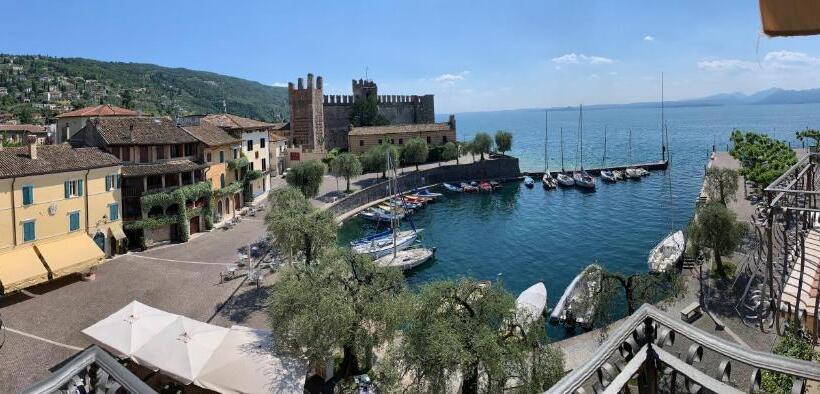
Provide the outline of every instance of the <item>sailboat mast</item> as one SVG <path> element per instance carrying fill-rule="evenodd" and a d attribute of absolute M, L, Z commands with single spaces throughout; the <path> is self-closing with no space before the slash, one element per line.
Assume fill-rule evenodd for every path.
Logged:
<path fill-rule="evenodd" d="M 580 170 L 583 171 L 583 131 L 582 108 L 582 103 L 579 107 L 579 139 L 578 156 L 576 165 L 580 165 Z"/>
<path fill-rule="evenodd" d="M 631 167 L 632 164 L 631 147 L 631 139 L 632 133 L 631 129 L 629 129 L 628 134 L 628 163 Z"/>
<path fill-rule="evenodd" d="M 397 254 L 397 228 L 399 227 L 398 218 L 398 203 L 394 201 L 390 201 L 391 212 L 391 216 L 390 220 L 392 232 L 393 246 L 393 257 L 396 258 Z M 390 153 L 390 149 L 386 149 L 387 168 L 390 178 L 388 184 L 388 194 L 392 197 L 397 191 L 397 186 L 395 168 Z"/>
<path fill-rule="evenodd" d="M 606 157 L 607 137 L 607 126 L 605 126 L 604 133 L 604 146 L 602 163 L 602 167 L 605 167 L 606 165 Z"/>
<path fill-rule="evenodd" d="M 564 161 L 564 154 L 563 135 L 563 129 L 561 126 L 560 131 L 560 140 L 561 150 L 560 148 L 561 156 L 561 169 L 562 173 L 565 172 Z"/>
<path fill-rule="evenodd" d="M 662 71 L 661 76 L 661 121 L 662 143 L 662 160 L 666 160 L 666 149 L 667 151 L 666 144 L 667 144 L 666 137 L 665 125 L 664 90 L 664 74 Z"/>
<path fill-rule="evenodd" d="M 545 133 L 544 154 L 544 173 L 546 174 L 548 171 L 548 111 L 545 111 Z"/>

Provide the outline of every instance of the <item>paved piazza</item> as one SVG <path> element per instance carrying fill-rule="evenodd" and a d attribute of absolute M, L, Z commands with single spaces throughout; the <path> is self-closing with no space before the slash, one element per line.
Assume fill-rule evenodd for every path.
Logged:
<path fill-rule="evenodd" d="M 0 299 L 0 315 L 6 328 L 0 335 L 0 342 L 5 341 L 0 351 L 0 392 L 17 392 L 49 374 L 49 370 L 93 342 L 80 331 L 135 300 L 157 308 L 226 327 L 237 324 L 260 328 L 266 327 L 266 318 L 263 310 L 266 294 L 264 285 L 261 289 L 243 283 L 242 277 L 220 284 L 219 273 L 225 270 L 225 264 L 237 261 L 237 250 L 264 236 L 264 225 L 261 216 L 245 219 L 233 229 L 226 231 L 220 229 L 196 235 L 189 242 L 161 247 L 144 252 L 119 256 L 97 267 L 95 280 L 86 282 L 73 278 L 54 282 L 29 289 L 34 298 L 22 293 Z"/>

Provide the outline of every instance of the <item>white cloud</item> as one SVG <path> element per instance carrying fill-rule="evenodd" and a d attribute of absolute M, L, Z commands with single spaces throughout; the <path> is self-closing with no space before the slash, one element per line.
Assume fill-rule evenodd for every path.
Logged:
<path fill-rule="evenodd" d="M 558 57 L 552 58 L 551 61 L 559 65 L 582 64 L 590 64 L 595 65 L 606 64 L 610 64 L 615 61 L 607 57 L 583 55 L 585 54 L 568 53 Z"/>
<path fill-rule="evenodd" d="M 287 83 L 279 82 L 274 82 L 272 85 L 272 86 L 277 87 L 286 87 L 288 86 Z"/>
<path fill-rule="evenodd" d="M 764 63 L 768 66 L 775 68 L 786 69 L 790 69 L 808 67 L 812 67 L 820 65 L 820 58 L 813 57 L 805 53 L 800 52 L 784 51 L 776 51 L 767 53 L 764 58 Z"/>
<path fill-rule="evenodd" d="M 758 66 L 754 63 L 735 59 L 720 59 L 716 60 L 700 61 L 697 64 L 698 68 L 709 71 L 746 71 L 753 70 Z"/>
<path fill-rule="evenodd" d="M 436 82 L 448 85 L 452 85 L 459 81 L 464 80 L 466 76 L 471 73 L 468 71 L 463 71 L 458 73 L 452 74 L 454 73 L 448 73 L 442 74 L 432 79 Z"/>
<path fill-rule="evenodd" d="M 776 51 L 768 52 L 759 63 L 736 59 L 720 59 L 699 61 L 697 64 L 700 69 L 711 71 L 730 72 L 753 71 L 771 71 L 794 70 L 816 70 L 820 63 L 820 57 L 815 57 L 802 52 L 784 51 Z"/>
<path fill-rule="evenodd" d="M 646 35 L 643 39 L 643 41 L 650 42 L 656 41 L 654 37 L 650 35 Z"/>

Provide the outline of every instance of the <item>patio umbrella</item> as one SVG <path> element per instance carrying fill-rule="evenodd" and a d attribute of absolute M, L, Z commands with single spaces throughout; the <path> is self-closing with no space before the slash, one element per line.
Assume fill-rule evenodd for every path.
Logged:
<path fill-rule="evenodd" d="M 129 357 L 155 335 L 179 317 L 173 314 L 148 306 L 137 301 L 133 301 L 116 312 L 81 331 L 92 338 L 99 344 L 119 357 Z"/>
<path fill-rule="evenodd" d="M 194 383 L 201 387 L 223 393 L 280 393 L 303 392 L 308 362 L 278 355 L 270 332 L 234 325 L 230 330 L 212 356 L 201 370 Z"/>
<path fill-rule="evenodd" d="M 147 367 L 160 370 L 164 374 L 175 379 L 184 384 L 189 384 L 196 378 L 202 368 L 223 340 L 228 332 L 227 328 L 216 326 L 201 322 L 179 315 L 176 320 L 159 332 L 150 340 L 136 351 L 132 356 L 136 362 Z"/>

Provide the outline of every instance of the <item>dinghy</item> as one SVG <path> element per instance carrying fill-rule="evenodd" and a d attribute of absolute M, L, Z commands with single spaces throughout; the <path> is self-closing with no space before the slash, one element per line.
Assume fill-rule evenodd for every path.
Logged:
<path fill-rule="evenodd" d="M 599 296 L 602 279 L 602 270 L 600 266 L 593 264 L 588 266 L 578 275 L 573 280 L 563 293 L 550 316 L 550 322 L 554 324 L 560 323 L 570 325 L 580 325 L 586 328 L 590 328 L 593 322 L 594 314 L 599 302 L 598 296 Z"/>
<path fill-rule="evenodd" d="M 613 172 L 609 170 L 602 170 L 600 174 L 601 175 L 601 179 L 605 182 L 613 183 L 617 182 L 617 179 Z"/>
<path fill-rule="evenodd" d="M 667 271 L 673 267 L 681 260 L 685 250 L 685 241 L 683 231 L 679 230 L 670 234 L 655 247 L 650 253 L 648 259 L 648 267 L 650 272 L 663 272 Z"/>
<path fill-rule="evenodd" d="M 393 254 L 388 254 L 375 260 L 375 264 L 381 267 L 395 267 L 404 271 L 409 270 L 423 264 L 431 259 L 435 254 L 435 248 L 411 247 L 404 250 L 397 251 Z"/>
<path fill-rule="evenodd" d="M 639 166 L 636 170 L 640 176 L 646 176 L 650 175 L 650 172 L 644 168 L 640 167 Z"/>
<path fill-rule="evenodd" d="M 523 182 L 526 187 L 530 188 L 534 187 L 534 180 L 530 176 L 526 176 L 523 178 Z"/>
<path fill-rule="evenodd" d="M 545 309 L 547 301 L 547 291 L 543 282 L 538 282 L 522 292 L 518 297 L 516 301 L 516 307 L 524 321 L 521 323 L 530 323 L 537 320 L 541 316 Z"/>
<path fill-rule="evenodd" d="M 462 188 L 448 183 L 442 183 L 442 186 L 446 189 L 450 191 L 457 192 L 461 192 L 463 191 Z"/>

